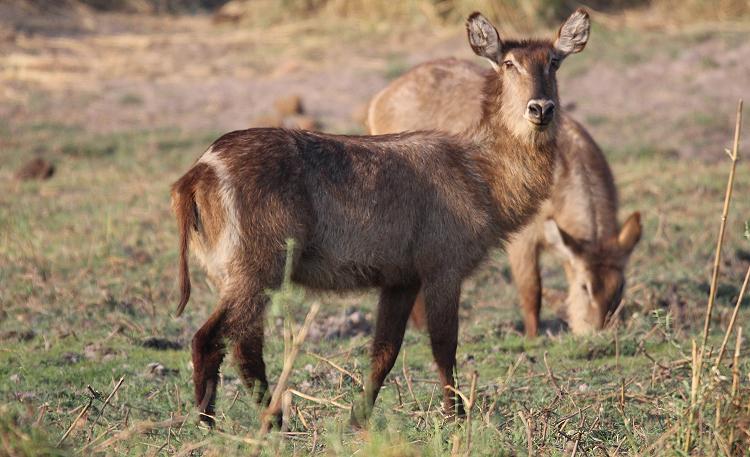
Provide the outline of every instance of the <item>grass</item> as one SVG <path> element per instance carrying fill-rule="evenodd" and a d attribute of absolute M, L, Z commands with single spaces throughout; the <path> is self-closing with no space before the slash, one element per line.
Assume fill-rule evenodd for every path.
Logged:
<path fill-rule="evenodd" d="M 192 162 L 215 134 L 159 130 L 90 137 L 77 128 L 35 125 L 13 132 L 16 146 L 0 153 L 5 164 L 0 187 L 0 275 L 4 286 L 0 291 L 0 398 L 5 412 L 2 432 L 13 444 L 13 455 L 37 455 L 44 448 L 24 448 L 25 443 L 56 443 L 89 400 L 93 405 L 63 444 L 61 454 L 82 449 L 137 456 L 158 449 L 169 454 L 200 444 L 199 452 L 235 454 L 253 448 L 242 440 L 256 437 L 259 413 L 230 363 L 225 364 L 218 405 L 220 431 L 212 433 L 197 426 L 192 404 L 189 340 L 216 302 L 200 272 L 194 272 L 195 293 L 184 317 L 173 319 L 177 255 L 175 229 L 168 207 L 168 185 Z M 507 280 L 505 259 L 498 253 L 464 288 L 458 374 L 459 386 L 466 394 L 471 373 L 478 371 L 477 407 L 472 424 L 472 455 L 525 454 L 528 423 L 535 453 L 560 456 L 573 447 L 596 456 L 599 449 L 626 455 L 643 449 L 684 416 L 690 365 L 674 363 L 690 357 L 689 337 L 697 335 L 705 298 L 717 215 L 721 205 L 726 164 L 678 162 L 656 154 L 616 158 L 613 164 L 621 189 L 625 212 L 639 208 L 644 211 L 645 235 L 632 260 L 623 325 L 594 337 L 576 338 L 562 331 L 528 342 L 519 333 L 515 297 Z M 446 421 L 441 414 L 427 337 L 409 330 L 401 356 L 377 404 L 369 433 L 354 433 L 347 426 L 349 412 L 295 397 L 289 436 L 278 443 L 285 454 L 316 452 L 347 454 L 361 448 L 360 455 L 444 455 L 463 443 L 467 423 Z M 361 377 L 366 373 L 368 337 L 306 343 L 290 380 L 290 387 L 316 397 L 349 404 L 359 396 L 360 385 L 311 354 L 325 357 Z M 740 162 L 729 227 L 722 283 L 729 288 L 717 296 L 717 321 L 721 322 L 734 300 L 745 264 L 734 255 L 749 246 L 742 233 L 750 206 L 747 200 L 749 167 Z M 60 170 L 51 181 L 19 184 L 7 178 L 37 148 L 47 149 Z M 309 296 L 290 313 L 299 323 L 311 301 L 320 301 L 324 315 L 336 314 L 346 302 L 370 311 L 375 303 L 372 294 L 347 298 Z M 283 347 L 280 325 L 269 316 L 266 359 L 273 380 L 281 370 Z M 158 350 L 142 345 L 150 337 L 166 338 L 183 346 L 181 350 Z M 547 258 L 544 281 L 559 290 L 565 283 Z M 82 146 L 89 153 L 71 154 L 49 142 L 58 137 Z M 122 376 L 125 381 L 105 409 L 102 402 Z M 709 341 L 716 348 L 721 337 L 719 325 Z M 683 316 L 672 314 L 677 300 L 684 303 Z M 158 362 L 166 370 L 154 374 L 148 366 Z M 747 312 L 742 309 L 738 324 L 747 327 Z M 412 383 L 418 406 L 407 390 L 407 377 Z M 744 357 L 739 370 L 746 374 L 750 366 Z M 545 320 L 554 320 L 553 311 L 545 310 Z M 559 396 L 548 373 L 552 373 L 560 390 Z M 710 412 L 701 420 L 711 424 Z"/>
<path fill-rule="evenodd" d="M 125 106 L 139 106 L 144 103 L 143 99 L 137 94 L 126 93 L 121 96 L 118 101 L 119 104 Z"/>
<path fill-rule="evenodd" d="M 403 55 L 393 54 L 388 57 L 386 63 L 386 67 L 384 71 L 384 75 L 387 80 L 393 80 L 397 78 L 410 69 L 410 67 L 408 63 L 405 59 Z"/>

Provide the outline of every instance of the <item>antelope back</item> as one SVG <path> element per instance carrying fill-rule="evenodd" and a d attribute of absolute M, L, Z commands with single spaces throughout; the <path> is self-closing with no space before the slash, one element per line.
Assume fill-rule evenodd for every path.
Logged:
<path fill-rule="evenodd" d="M 395 80 L 375 96 L 370 103 L 367 122 L 370 133 L 374 135 L 407 131 L 430 130 L 439 130 L 451 133 L 461 133 L 480 120 L 482 113 L 481 104 L 482 90 L 485 79 L 485 69 L 468 61 L 451 58 L 432 61 L 417 66 Z"/>

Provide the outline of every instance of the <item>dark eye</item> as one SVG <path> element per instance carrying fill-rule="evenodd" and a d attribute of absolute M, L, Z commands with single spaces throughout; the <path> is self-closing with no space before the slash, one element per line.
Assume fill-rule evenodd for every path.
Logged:
<path fill-rule="evenodd" d="M 514 63 L 510 60 L 507 60 L 503 62 L 504 67 L 507 69 L 511 69 L 515 67 Z"/>
<path fill-rule="evenodd" d="M 557 58 L 552 58 L 550 62 L 550 67 L 552 70 L 556 70 L 559 68 L 560 64 L 560 60 Z"/>

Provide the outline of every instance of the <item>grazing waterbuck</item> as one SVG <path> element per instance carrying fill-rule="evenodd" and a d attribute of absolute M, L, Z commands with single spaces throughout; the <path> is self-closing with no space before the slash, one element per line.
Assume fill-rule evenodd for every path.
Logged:
<path fill-rule="evenodd" d="M 588 13 L 579 9 L 563 25 L 555 40 L 502 41 L 493 25 L 478 12 L 467 19 L 468 40 L 475 53 L 490 60 L 497 69 L 486 77 L 481 122 L 459 135 L 431 131 L 372 136 L 345 136 L 273 128 L 238 131 L 221 136 L 172 187 L 172 202 L 180 233 L 180 270 L 181 292 L 178 314 L 182 312 L 191 294 L 187 254 L 191 247 L 218 288 L 219 304 L 192 340 L 194 394 L 203 420 L 212 424 L 219 368 L 224 356 L 226 341 L 232 344 L 241 376 L 247 385 L 268 386 L 263 356 L 263 313 L 268 301 L 266 291 L 280 287 L 284 269 L 286 239 L 296 239 L 291 280 L 310 289 L 342 291 L 374 287 L 380 289 L 370 371 L 363 400 L 352 412 L 354 424 L 367 418 L 384 380 L 397 358 L 411 309 L 419 291 L 423 293 L 430 341 L 442 386 L 454 386 L 458 325 L 458 308 L 462 282 L 484 260 L 489 249 L 502 243 L 529 222 L 551 190 L 555 166 L 557 86 L 554 70 L 567 55 L 580 51 L 587 41 L 589 25 Z M 462 414 L 461 400 L 446 387 L 442 401 L 446 412 Z M 514 79 L 503 77 L 511 62 L 519 68 Z"/>
<path fill-rule="evenodd" d="M 530 224 L 512 238 L 507 247 L 512 274 L 519 293 L 526 336 L 537 336 L 542 298 L 542 285 L 539 262 L 540 251 L 549 247 L 561 256 L 569 287 L 565 310 L 567 321 L 573 333 L 582 334 L 601 329 L 607 316 L 619 306 L 625 282 L 625 268 L 629 257 L 641 234 L 640 215 L 634 212 L 620 228 L 617 221 L 618 197 L 613 177 L 603 153 L 585 129 L 568 115 L 561 112 L 557 140 L 558 159 L 551 196 L 542 204 L 539 212 Z M 424 63 L 404 74 L 374 96 L 368 109 L 368 126 L 371 134 L 379 134 L 432 129 L 456 133 L 464 131 L 482 120 L 483 110 L 480 101 L 485 79 L 496 72 L 467 61 L 449 58 Z M 421 329 L 425 324 L 424 303 L 420 294 L 412 312 L 412 321 Z M 517 72 L 530 71 L 516 68 L 514 63 L 502 76 L 510 80 L 517 78 Z"/>

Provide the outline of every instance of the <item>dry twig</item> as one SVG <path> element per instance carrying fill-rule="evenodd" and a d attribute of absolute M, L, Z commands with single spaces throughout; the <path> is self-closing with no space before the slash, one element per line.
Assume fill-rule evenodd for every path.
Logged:
<path fill-rule="evenodd" d="M 74 420 L 61 438 L 57 443 L 57 447 L 60 447 L 62 444 L 68 437 L 71 433 L 77 423 L 81 418 L 90 408 L 92 404 L 94 399 L 90 398 L 88 403 L 80 412 Z"/>
<path fill-rule="evenodd" d="M 297 390 L 293 389 L 289 389 L 286 391 L 301 398 L 311 401 L 315 403 L 326 405 L 331 405 L 341 409 L 347 410 L 351 409 L 351 406 L 342 404 L 330 399 L 321 398 L 306 394 Z"/>
<path fill-rule="evenodd" d="M 526 430 L 527 440 L 527 456 L 532 457 L 533 455 L 533 435 L 531 426 L 531 422 L 530 415 L 528 418 L 522 411 L 518 411 L 518 415 L 524 425 Z"/>
<path fill-rule="evenodd" d="M 728 326 L 722 343 L 718 354 L 715 361 L 714 367 L 718 368 L 724 355 L 728 341 L 733 330 L 740 306 L 742 302 L 748 286 L 748 282 L 750 281 L 750 267 L 749 265 L 738 297 Z"/>
<path fill-rule="evenodd" d="M 563 394 L 561 389 L 558 384 L 556 379 L 548 363 L 547 356 L 548 354 L 546 350 L 543 355 L 543 359 L 546 369 L 547 375 L 556 391 L 558 398 L 561 399 L 563 398 Z"/>
<path fill-rule="evenodd" d="M 361 386 L 363 386 L 363 382 L 358 376 L 347 370 L 342 367 L 329 359 L 309 351 L 305 352 L 311 356 L 321 361 L 325 362 L 338 371 L 343 374 L 347 376 Z"/>
<path fill-rule="evenodd" d="M 724 203 L 721 217 L 720 230 L 717 242 L 709 295 L 704 325 L 703 339 L 701 346 L 701 355 L 705 354 L 705 348 L 710 328 L 711 316 L 714 305 L 718 281 L 722 252 L 722 246 L 724 241 L 726 225 L 733 188 L 734 180 L 738 158 L 739 141 L 741 129 L 743 100 L 741 98 L 738 102 L 733 147 L 732 152 L 726 151 L 731 160 L 731 166 L 726 188 Z"/>
<path fill-rule="evenodd" d="M 262 415 L 261 422 L 261 427 L 259 433 L 261 437 L 265 436 L 270 430 L 273 418 L 277 416 L 281 411 L 281 407 L 282 397 L 293 368 L 295 360 L 299 352 L 300 347 L 305 340 L 310 327 L 320 309 L 320 303 L 315 301 L 312 305 L 305 319 L 296 336 L 293 338 L 291 346 L 285 359 L 283 368 L 277 384 L 273 392 L 269 406 Z M 254 455 L 258 455 L 262 449 L 259 445 L 255 450 Z"/>
<path fill-rule="evenodd" d="M 692 445 L 692 429 L 698 401 L 697 395 L 700 386 L 707 341 L 710 329 L 712 313 L 715 301 L 722 254 L 722 248 L 725 236 L 726 225 L 733 188 L 737 162 L 739 158 L 739 144 L 741 128 L 743 100 L 739 99 L 737 107 L 736 121 L 732 151 L 726 151 L 731 160 L 731 166 L 728 178 L 721 218 L 720 228 L 717 242 L 709 295 L 705 316 L 703 336 L 699 355 L 693 342 L 693 373 L 691 386 L 690 407 L 688 412 L 686 438 L 684 445 L 684 452 L 688 452 Z"/>
<path fill-rule="evenodd" d="M 93 426 L 95 426 L 101 416 L 102 416 L 105 409 L 108 405 L 110 401 L 120 388 L 124 381 L 125 377 L 123 374 L 111 392 L 105 400 L 96 417 L 93 422 Z M 93 427 L 92 430 L 93 432 Z"/>

